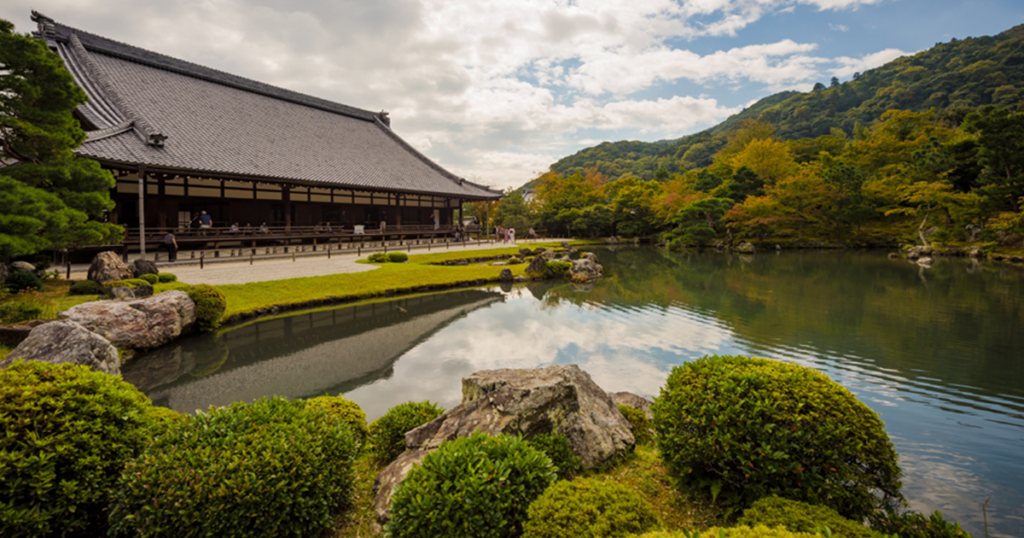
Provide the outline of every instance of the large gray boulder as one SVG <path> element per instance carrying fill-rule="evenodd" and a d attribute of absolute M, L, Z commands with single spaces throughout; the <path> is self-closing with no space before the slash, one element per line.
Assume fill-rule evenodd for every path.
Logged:
<path fill-rule="evenodd" d="M 543 270 L 545 262 L 547 261 L 543 253 L 540 253 L 535 256 L 527 266 L 524 273 L 541 273 Z"/>
<path fill-rule="evenodd" d="M 462 380 L 463 403 L 430 422 L 406 433 L 407 451 L 378 475 L 374 485 L 374 508 L 382 522 L 388 518 L 392 493 L 410 469 L 429 453 L 446 441 L 481 431 L 494 435 L 502 434 L 521 435 L 528 438 L 538 434 L 555 432 L 565 435 L 585 468 L 592 468 L 631 448 L 635 441 L 628 422 L 619 411 L 611 396 L 595 384 L 588 374 L 575 365 L 554 365 L 535 369 L 507 369 L 479 371 Z"/>
<path fill-rule="evenodd" d="M 630 392 L 618 392 L 610 394 L 617 405 L 625 405 L 644 412 L 649 421 L 653 419 L 651 408 L 653 404 L 651 400 Z"/>
<path fill-rule="evenodd" d="M 58 314 L 60 318 L 74 321 L 109 340 L 112 344 L 121 349 L 145 349 L 160 346 L 178 337 L 195 322 L 195 305 L 185 292 L 178 290 L 172 290 L 148 298 L 125 301 L 113 300 L 90 302 L 75 306 Z"/>
<path fill-rule="evenodd" d="M 36 268 L 33 264 L 23 261 L 14 261 L 10 267 L 11 273 L 36 273 Z"/>
<path fill-rule="evenodd" d="M 511 269 L 505 268 L 500 271 L 499 276 L 499 280 L 502 282 L 512 282 L 514 278 Z"/>
<path fill-rule="evenodd" d="M 736 247 L 737 252 L 745 254 L 752 254 L 756 253 L 756 247 L 752 243 L 748 242 L 744 242 Z"/>
<path fill-rule="evenodd" d="M 114 281 L 131 279 L 134 275 L 131 269 L 121 261 L 120 257 L 116 253 L 109 251 L 97 253 L 88 270 L 87 279 L 103 283 Z"/>
<path fill-rule="evenodd" d="M 22 342 L 0 362 L 0 367 L 5 368 L 17 360 L 40 361 L 56 364 L 69 363 L 89 366 L 92 370 L 114 375 L 120 375 L 118 351 L 108 340 L 88 330 L 81 325 L 72 321 L 55 321 L 34 327 L 26 339 Z"/>
<path fill-rule="evenodd" d="M 133 262 L 132 272 L 134 277 L 138 277 L 145 274 L 159 274 L 159 270 L 155 262 L 144 259 L 138 259 Z"/>

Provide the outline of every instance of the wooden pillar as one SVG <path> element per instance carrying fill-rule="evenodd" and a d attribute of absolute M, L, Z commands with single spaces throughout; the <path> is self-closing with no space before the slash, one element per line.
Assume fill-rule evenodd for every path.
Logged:
<path fill-rule="evenodd" d="M 481 224 L 485 229 L 485 237 L 488 241 L 490 239 L 489 235 L 489 231 L 491 228 L 489 217 L 490 207 L 490 202 L 489 200 L 485 202 L 486 211 L 485 212 L 485 221 Z"/>
<path fill-rule="evenodd" d="M 291 212 L 290 189 L 288 186 L 282 186 L 282 197 L 284 204 L 285 212 L 284 210 L 285 220 L 285 232 L 290 233 L 292 219 L 291 218 Z"/>
<path fill-rule="evenodd" d="M 145 192 L 146 188 L 145 175 L 145 170 L 144 166 L 139 166 L 138 171 L 139 193 L 138 205 L 139 223 L 140 255 L 142 259 L 146 259 L 145 226 Z"/>

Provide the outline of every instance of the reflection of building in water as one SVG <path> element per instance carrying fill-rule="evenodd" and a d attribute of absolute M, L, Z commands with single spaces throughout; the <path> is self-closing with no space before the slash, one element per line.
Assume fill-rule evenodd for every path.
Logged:
<path fill-rule="evenodd" d="M 144 392 L 157 404 L 182 412 L 189 412 L 239 401 L 252 401 L 267 395 L 301 398 L 349 391 L 357 387 L 391 375 L 393 364 L 407 351 L 453 321 L 474 310 L 503 299 L 500 293 L 471 290 L 313 312 L 258 322 L 215 336 L 201 335 L 143 356 L 125 366 L 122 377 Z"/>

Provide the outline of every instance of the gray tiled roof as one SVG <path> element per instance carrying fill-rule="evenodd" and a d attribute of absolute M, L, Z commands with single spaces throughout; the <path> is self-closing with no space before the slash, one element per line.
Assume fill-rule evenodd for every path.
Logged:
<path fill-rule="evenodd" d="M 476 199 L 501 197 L 501 193 L 459 178 L 418 152 L 391 130 L 382 115 L 282 89 L 148 51 L 65 26 L 34 13 L 41 30 L 36 34 L 58 52 L 79 84 L 91 98 L 78 112 L 97 128 L 76 152 L 98 160 L 178 170 L 186 173 L 264 178 L 303 184 L 431 194 Z M 146 143 L 154 133 L 168 137 L 161 148 Z"/>

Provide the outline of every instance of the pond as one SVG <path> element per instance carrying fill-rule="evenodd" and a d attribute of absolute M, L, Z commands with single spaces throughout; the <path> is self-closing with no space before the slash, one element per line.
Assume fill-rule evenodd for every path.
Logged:
<path fill-rule="evenodd" d="M 904 491 L 916 511 L 940 511 L 978 537 L 984 536 L 981 505 L 988 497 L 989 536 L 1024 536 L 1024 339 L 1021 298 L 1024 294 L 1024 272 L 1018 267 L 940 258 L 930 270 L 874 252 L 784 252 L 753 255 L 674 253 L 642 247 L 595 249 L 608 277 L 591 287 L 545 282 L 513 287 L 466 290 L 309 312 L 232 327 L 218 334 L 195 336 L 136 359 L 125 367 L 123 376 L 161 405 L 185 412 L 273 394 L 294 398 L 343 393 L 361 405 L 371 421 L 399 402 L 430 400 L 449 408 L 461 401 L 460 378 L 480 369 L 533 367 L 556 363 L 577 363 L 605 389 L 655 397 L 672 367 L 708 354 L 743 354 L 785 360 L 820 369 L 881 414 L 904 468 Z"/>

